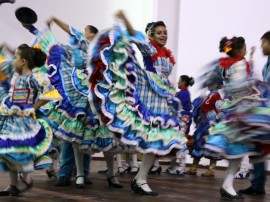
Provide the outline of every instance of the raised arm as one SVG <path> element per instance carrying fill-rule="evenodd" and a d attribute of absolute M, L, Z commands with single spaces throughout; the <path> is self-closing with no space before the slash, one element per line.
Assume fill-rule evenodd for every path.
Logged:
<path fill-rule="evenodd" d="M 6 48 L 6 49 L 10 54 L 14 55 L 15 53 L 15 49 L 13 49 L 9 46 L 6 44 L 4 43 L 0 45 L 0 50 L 4 49 L 2 48 Z"/>
<path fill-rule="evenodd" d="M 126 17 L 123 11 L 121 10 L 119 10 L 115 15 L 116 17 L 124 21 L 125 24 L 130 35 L 132 35 L 132 36 L 136 34 L 136 31 L 135 31 L 130 23 Z"/>
<path fill-rule="evenodd" d="M 56 24 L 62 29 L 69 34 L 71 34 L 70 32 L 69 25 L 59 19 L 55 17 L 51 17 L 46 23 L 50 29 L 52 23 L 54 22 Z"/>

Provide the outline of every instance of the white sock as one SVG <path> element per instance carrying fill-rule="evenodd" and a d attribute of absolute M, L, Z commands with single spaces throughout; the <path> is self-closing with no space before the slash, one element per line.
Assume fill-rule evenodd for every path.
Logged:
<path fill-rule="evenodd" d="M 153 154 L 144 154 L 142 160 L 142 161 L 139 172 L 137 174 L 135 177 L 136 181 L 138 185 L 142 185 L 141 188 L 148 192 L 152 191 L 148 185 L 147 183 L 147 179 L 148 173 L 155 160 L 155 155 Z"/>
<path fill-rule="evenodd" d="M 245 156 L 242 160 L 240 168 L 241 173 L 242 172 L 248 172 L 249 170 L 249 157 L 247 156 Z"/>
<path fill-rule="evenodd" d="M 133 153 L 135 154 L 132 154 L 132 167 L 134 167 L 138 168 L 139 167 L 138 164 L 137 157 L 137 153 Z"/>
<path fill-rule="evenodd" d="M 107 173 L 107 177 L 110 178 L 110 181 L 115 184 L 120 184 L 117 178 L 112 176 L 114 176 L 114 157 L 113 159 L 114 155 L 113 154 L 108 152 L 104 152 L 104 157 L 107 164 L 108 171 Z"/>
<path fill-rule="evenodd" d="M 74 155 L 76 167 L 77 175 L 78 178 L 76 180 L 76 184 L 84 184 L 84 177 L 78 177 L 79 176 L 84 176 L 83 165 L 83 158 L 84 154 L 79 151 L 79 145 L 75 143 L 73 145 Z"/>
<path fill-rule="evenodd" d="M 154 162 L 153 166 L 151 170 L 151 171 L 155 171 L 160 167 L 159 160 L 160 159 L 156 159 Z"/>
<path fill-rule="evenodd" d="M 233 189 L 233 184 L 235 175 L 237 172 L 241 159 L 233 159 L 229 160 L 229 166 L 227 170 L 227 173 L 226 173 L 224 181 L 222 186 L 229 194 L 233 195 L 237 195 L 237 194 L 234 188 Z"/>
<path fill-rule="evenodd" d="M 116 156 L 115 154 L 118 168 L 119 173 L 120 172 L 124 172 L 124 169 L 122 163 L 122 158 L 121 154 L 116 154 Z"/>

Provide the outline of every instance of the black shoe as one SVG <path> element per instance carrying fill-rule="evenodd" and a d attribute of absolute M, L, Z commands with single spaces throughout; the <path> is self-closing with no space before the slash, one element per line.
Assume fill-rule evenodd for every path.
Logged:
<path fill-rule="evenodd" d="M 265 191 L 260 191 L 255 189 L 251 187 L 248 188 L 243 190 L 239 190 L 239 193 L 247 195 L 265 195 Z"/>
<path fill-rule="evenodd" d="M 97 173 L 103 174 L 108 172 L 108 169 L 104 170 L 97 171 L 99 172 Z"/>
<path fill-rule="evenodd" d="M 124 187 L 120 184 L 116 184 L 111 181 L 114 177 L 115 179 L 115 176 L 112 176 L 108 178 L 107 176 L 107 181 L 109 186 L 115 188 L 122 188 Z"/>
<path fill-rule="evenodd" d="M 229 201 L 238 200 L 244 200 L 244 197 L 240 194 L 232 195 L 227 192 L 222 186 L 220 189 L 220 193 L 222 200 L 231 200 Z"/>
<path fill-rule="evenodd" d="M 146 184 L 148 183 L 146 183 L 140 185 L 139 186 L 135 180 L 133 187 L 134 185 L 134 189 L 133 189 L 136 194 L 151 196 L 158 196 L 158 193 L 157 192 L 149 191 L 151 192 L 145 191 L 142 187 L 142 185 Z"/>
<path fill-rule="evenodd" d="M 57 183 L 56 182 L 55 186 L 69 186 L 71 183 L 70 179 L 66 177 L 62 176 L 60 178 L 59 176 Z"/>
<path fill-rule="evenodd" d="M 0 196 L 9 196 L 10 192 L 7 190 L 2 190 L 4 191 L 0 191 Z"/>
<path fill-rule="evenodd" d="M 152 175 L 159 174 L 159 176 L 162 170 L 162 169 L 163 168 L 159 167 L 155 170 L 152 171 L 152 170 L 154 167 L 157 168 L 155 167 L 157 166 L 152 166 L 149 172 L 149 174 L 154 174 Z"/>
<path fill-rule="evenodd" d="M 93 184 L 91 180 L 87 177 L 85 177 L 84 180 L 85 184 L 88 185 L 92 185 Z"/>
<path fill-rule="evenodd" d="M 136 185 L 136 179 L 134 179 L 136 178 L 132 179 L 131 184 L 131 188 L 134 192 L 135 191 Z"/>
<path fill-rule="evenodd" d="M 48 171 L 50 170 L 46 170 L 46 171 L 48 178 L 57 178 L 56 174 L 54 170 Z"/>
<path fill-rule="evenodd" d="M 76 188 L 80 189 L 84 189 L 85 187 L 85 180 L 84 181 L 82 184 L 77 184 L 77 182 L 76 183 Z M 77 176 L 76 178 L 76 182 L 77 180 L 77 179 L 81 177 L 85 179 L 85 178 L 84 176 Z"/>
<path fill-rule="evenodd" d="M 118 169 L 117 173 L 122 176 L 123 175 L 125 174 L 125 169 L 122 167 L 118 167 Z M 123 171 L 120 171 L 121 170 Z"/>
<path fill-rule="evenodd" d="M 33 188 L 33 182 L 32 178 L 30 183 L 26 182 L 22 177 L 21 180 L 26 187 L 24 189 L 20 190 L 20 192 L 24 192 L 29 190 Z"/>
<path fill-rule="evenodd" d="M 17 196 L 22 192 L 16 187 L 18 186 L 10 185 L 9 186 L 6 190 L 0 191 L 0 196 L 11 196 L 9 195 L 13 196 Z"/>

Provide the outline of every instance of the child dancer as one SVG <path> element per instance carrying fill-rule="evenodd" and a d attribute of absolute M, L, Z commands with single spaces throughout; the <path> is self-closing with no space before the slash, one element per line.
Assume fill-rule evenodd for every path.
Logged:
<path fill-rule="evenodd" d="M 194 133 L 194 138 L 193 149 L 191 155 L 194 159 L 193 163 L 191 168 L 184 173 L 191 175 L 197 175 L 197 171 L 200 159 L 203 157 L 203 149 L 205 142 L 206 137 L 209 135 L 209 130 L 210 126 L 217 121 L 217 116 L 220 111 L 218 106 L 220 105 L 221 97 L 218 91 L 222 84 L 222 79 L 220 75 L 216 75 L 216 79 L 212 74 L 212 78 L 208 81 L 207 85 L 210 92 L 205 99 L 198 98 L 201 101 L 199 105 L 194 106 L 194 120 L 196 124 L 196 130 Z M 214 177 L 215 173 L 216 164 L 216 160 L 212 158 L 210 161 L 209 169 L 201 175 L 204 177 Z"/>
<path fill-rule="evenodd" d="M 177 102 L 173 102 L 173 107 L 177 110 L 179 118 L 180 118 L 187 124 L 186 135 L 189 134 L 191 122 L 192 122 L 192 115 L 191 111 L 192 109 L 192 105 L 190 95 L 190 93 L 188 89 L 189 86 L 193 86 L 195 82 L 193 78 L 186 75 L 181 75 L 178 83 L 178 87 L 181 91 L 177 92 L 174 99 Z M 186 158 L 187 148 L 183 149 L 185 150 L 181 150 L 177 153 L 176 157 L 171 160 L 170 167 L 165 171 L 170 174 L 175 174 L 180 175 L 184 174 L 186 162 Z"/>
<path fill-rule="evenodd" d="M 60 100 L 61 98 L 57 90 L 56 90 L 51 86 L 46 74 L 41 74 L 34 70 L 34 68 L 43 66 L 46 60 L 46 54 L 40 50 L 30 47 L 26 44 L 22 44 L 17 49 L 15 53 L 15 59 L 14 63 L 15 71 L 11 80 L 11 86 L 8 95 L 1 97 L 0 114 L 0 140 L 1 144 L 0 153 L 0 167 L 1 169 L 10 173 L 10 177 L 11 185 L 4 191 L 0 192 L 1 195 L 18 195 L 23 192 L 32 188 L 33 184 L 30 174 L 37 166 L 42 168 L 42 164 L 48 164 L 48 161 L 40 161 L 49 148 L 52 140 L 52 134 L 49 125 L 43 120 L 36 120 L 35 114 L 39 107 L 45 104 L 50 100 Z M 22 172 L 22 181 L 25 185 L 24 189 L 19 189 L 18 184 L 18 172 Z"/>

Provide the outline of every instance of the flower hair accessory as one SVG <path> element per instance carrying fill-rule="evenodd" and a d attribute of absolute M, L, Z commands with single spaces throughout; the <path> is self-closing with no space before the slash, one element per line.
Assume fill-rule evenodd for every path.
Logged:
<path fill-rule="evenodd" d="M 232 47 L 231 47 L 233 43 L 231 40 L 227 40 L 229 41 L 226 41 L 225 45 L 223 50 L 224 50 L 225 53 L 227 53 L 232 50 Z"/>
<path fill-rule="evenodd" d="M 149 36 L 150 37 L 152 33 L 153 25 L 149 26 L 149 27 L 146 32 L 147 36 Z"/>
<path fill-rule="evenodd" d="M 41 47 L 39 45 L 36 45 L 32 47 L 37 50 L 41 50 Z"/>

